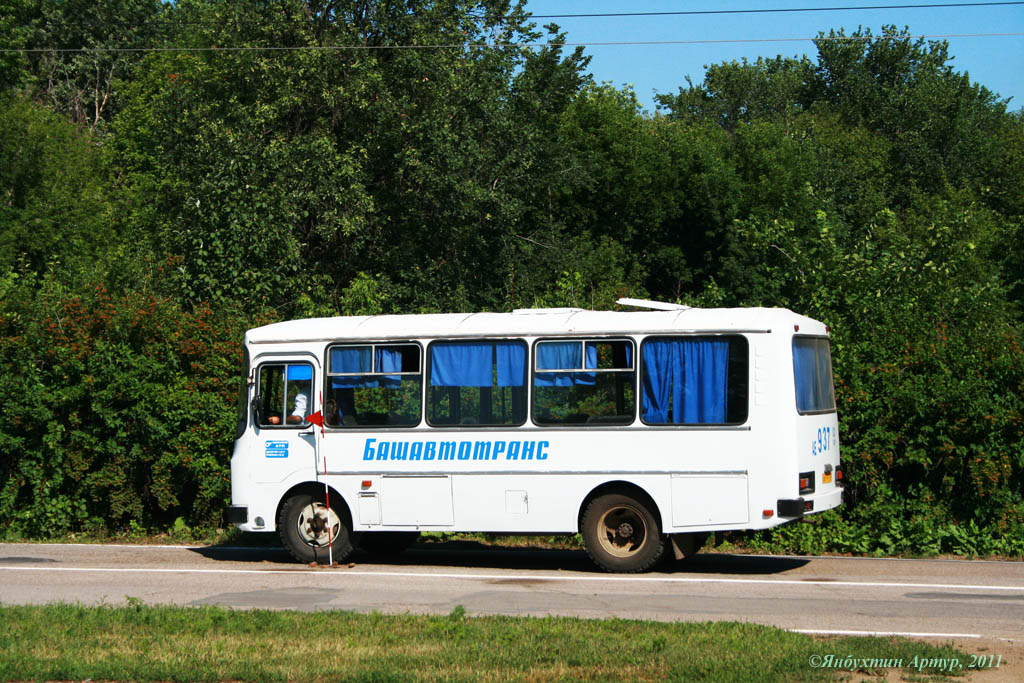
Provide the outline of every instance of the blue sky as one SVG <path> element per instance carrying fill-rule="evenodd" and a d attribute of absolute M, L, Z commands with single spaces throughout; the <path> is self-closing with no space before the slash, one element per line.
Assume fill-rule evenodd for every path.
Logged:
<path fill-rule="evenodd" d="M 848 35 L 862 25 L 878 35 L 883 25 L 907 26 L 913 35 L 1000 33 L 1024 33 L 1024 4 L 1019 5 L 936 8 L 910 8 L 744 14 L 536 19 L 537 24 L 558 23 L 570 43 L 649 41 L 722 41 L 813 37 L 834 28 L 845 28 Z M 589 45 L 585 53 L 592 57 L 589 69 L 597 82 L 609 82 L 618 88 L 631 83 L 644 109 L 654 111 L 654 93 L 676 93 L 688 74 L 695 84 L 703 80 L 706 65 L 745 58 L 806 55 L 816 61 L 816 49 L 808 39 L 782 42 L 750 42 L 668 45 Z M 944 0 L 674 0 L 636 0 L 629 2 L 610 0 L 527 0 L 527 8 L 533 15 L 796 8 L 939 4 Z M 1011 100 L 1011 111 L 1024 107 L 1024 35 L 991 37 L 948 37 L 949 50 L 955 70 L 969 73 L 972 80 Z"/>

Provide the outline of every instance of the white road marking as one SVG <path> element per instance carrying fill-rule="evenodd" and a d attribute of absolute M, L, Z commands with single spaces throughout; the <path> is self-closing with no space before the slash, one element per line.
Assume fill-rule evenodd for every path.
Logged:
<path fill-rule="evenodd" d="M 867 582 L 834 580 L 744 579 L 697 577 L 621 576 L 593 576 L 576 574 L 561 576 L 526 574 L 476 574 L 370 571 L 342 569 L 331 571 L 298 569 L 286 570 L 240 569 L 143 568 L 7 566 L 0 565 L 0 571 L 45 572 L 147 573 L 162 574 L 230 574 L 263 575 L 282 574 L 308 576 L 338 576 L 349 575 L 373 577 L 426 578 L 444 579 L 513 581 L 520 580 L 557 582 L 575 581 L 634 583 L 791 585 L 814 585 L 871 588 L 920 588 L 931 589 L 1024 592 L 1024 586 L 885 582 Z"/>
<path fill-rule="evenodd" d="M 843 630 L 800 629 L 788 629 L 794 632 L 813 635 L 830 635 L 886 637 L 889 636 L 918 638 L 981 638 L 982 634 L 944 633 L 906 632 L 894 631 L 867 631 Z"/>

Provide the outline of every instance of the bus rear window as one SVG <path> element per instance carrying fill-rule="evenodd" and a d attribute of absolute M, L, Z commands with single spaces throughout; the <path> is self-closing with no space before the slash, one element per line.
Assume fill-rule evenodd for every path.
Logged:
<path fill-rule="evenodd" d="M 800 414 L 835 411 L 835 400 L 828 338 L 806 337 L 793 337 L 793 359 L 797 409 Z"/>

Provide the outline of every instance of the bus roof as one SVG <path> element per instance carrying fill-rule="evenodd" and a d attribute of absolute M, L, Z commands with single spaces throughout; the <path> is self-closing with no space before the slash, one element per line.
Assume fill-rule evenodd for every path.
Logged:
<path fill-rule="evenodd" d="M 465 337 L 545 336 L 550 335 L 599 335 L 695 332 L 769 332 L 797 324 L 801 333 L 824 335 L 828 330 L 822 323 L 781 308 L 688 309 L 667 311 L 598 311 L 563 309 L 524 309 L 509 313 L 480 312 L 472 313 L 347 316 L 295 320 L 276 323 L 248 330 L 245 341 L 251 344 L 315 341 L 372 340 Z"/>

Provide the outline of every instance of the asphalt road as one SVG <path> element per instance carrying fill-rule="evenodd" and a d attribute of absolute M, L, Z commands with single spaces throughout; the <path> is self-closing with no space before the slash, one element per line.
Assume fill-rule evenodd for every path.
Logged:
<path fill-rule="evenodd" d="M 706 554 L 667 567 L 665 571 L 637 576 L 603 574 L 595 570 L 581 551 L 484 549 L 472 543 L 453 543 L 416 548 L 388 562 L 358 552 L 349 563 L 332 568 L 297 565 L 279 548 L 259 548 L 42 544 L 0 544 L 0 604 L 37 604 L 55 602 L 123 604 L 130 597 L 148 604 L 215 605 L 243 608 L 316 610 L 333 609 L 444 614 L 461 604 L 469 614 L 560 615 L 682 621 L 739 620 L 804 631 L 834 633 L 894 633 L 933 638 L 978 638 L 1024 643 L 1024 563 Z"/>

